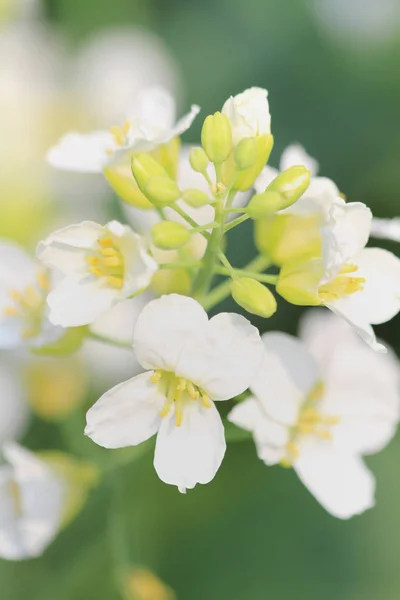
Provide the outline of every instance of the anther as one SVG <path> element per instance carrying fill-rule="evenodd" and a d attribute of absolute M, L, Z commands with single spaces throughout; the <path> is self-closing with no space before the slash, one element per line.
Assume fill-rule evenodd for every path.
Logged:
<path fill-rule="evenodd" d="M 202 405 L 206 408 L 210 408 L 212 405 L 212 403 L 210 399 L 207 394 L 202 394 L 201 401 Z"/>
<path fill-rule="evenodd" d="M 106 237 L 98 239 L 98 244 L 103 247 L 111 246 L 113 245 L 113 241 L 111 237 Z"/>
<path fill-rule="evenodd" d="M 107 285 L 113 288 L 118 289 L 122 289 L 123 285 L 124 285 L 123 280 L 121 277 L 112 276 L 108 276 L 106 280 Z"/>

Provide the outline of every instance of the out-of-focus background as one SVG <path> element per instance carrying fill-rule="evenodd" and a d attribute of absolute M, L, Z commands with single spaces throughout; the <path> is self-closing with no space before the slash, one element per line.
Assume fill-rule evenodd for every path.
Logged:
<path fill-rule="evenodd" d="M 400 0 L 147 0 L 0 0 L 0 236 L 17 240 L 30 250 L 52 228 L 86 218 L 103 221 L 113 214 L 116 204 L 103 181 L 97 177 L 53 172 L 44 162 L 45 151 L 66 130 L 89 130 L 118 123 L 137 91 L 158 82 L 173 91 L 182 112 L 193 102 L 201 104 L 203 116 L 220 108 L 226 97 L 254 84 L 269 89 L 275 147 L 271 163 L 277 165 L 281 151 L 289 142 L 300 141 L 320 163 L 322 174 L 334 179 L 349 200 L 367 202 L 377 216 L 400 216 L 400 68 Z M 400 441 L 398 437 L 384 452 L 368 461 L 377 476 L 377 508 L 349 522 L 340 522 L 324 512 L 289 469 L 267 468 L 256 458 L 252 442 L 232 444 L 214 481 L 183 496 L 157 479 L 149 455 L 123 468 L 125 488 L 119 511 L 126 520 L 132 561 L 153 570 L 174 589 L 179 600 L 292 600 L 397 600 L 400 596 Z M 57 419 L 73 402 L 89 404 L 111 385 L 133 373 L 130 357 L 92 344 L 77 357 L 33 361 L 25 356 L 0 354 L 0 431 L 11 411 L 4 399 L 21 404 L 18 421 L 11 424 L 31 449 L 66 448 L 68 432 L 83 427 L 83 412 L 56 423 L 51 412 L 57 404 Z M 40 559 L 17 564 L 0 561 L 0 598 L 4 600 L 118 600 L 113 579 L 112 541 L 107 534 L 109 488 L 101 484 L 75 522 L 63 532 Z M 295 332 L 300 310 L 280 302 L 280 311 L 267 323 L 256 322 L 260 327 Z M 253 253 L 250 229 L 244 228 L 229 251 L 236 264 L 246 263 Z M 379 334 L 400 352 L 400 320 L 399 316 L 388 325 L 377 328 Z M 197 142 L 202 121 L 199 117 L 184 140 Z M 78 452 L 91 452 L 89 440 L 74 441 Z M 154 592 L 147 600 L 165 600 Z M 399 255 L 400 247 L 393 244 L 388 247 Z"/>

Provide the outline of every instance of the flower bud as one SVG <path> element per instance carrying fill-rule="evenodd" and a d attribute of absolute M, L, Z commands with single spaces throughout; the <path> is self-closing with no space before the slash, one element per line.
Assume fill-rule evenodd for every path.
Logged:
<path fill-rule="evenodd" d="M 278 282 L 276 288 L 277 292 L 290 303 L 301 306 L 317 306 L 322 304 L 318 296 L 318 287 L 324 272 L 322 261 L 320 258 L 314 258 L 307 260 L 301 259 L 288 262 L 281 269 Z"/>
<path fill-rule="evenodd" d="M 104 168 L 104 176 L 111 187 L 122 201 L 137 208 L 144 210 L 154 209 L 154 207 L 148 200 L 140 190 L 134 178 L 129 165 L 119 164 Z"/>
<path fill-rule="evenodd" d="M 254 279 L 246 277 L 232 280 L 231 289 L 231 294 L 236 303 L 250 313 L 267 318 L 271 317 L 276 312 L 277 306 L 275 298 L 270 290 L 259 282 Z"/>
<path fill-rule="evenodd" d="M 190 237 L 190 231 L 182 224 L 171 221 L 162 221 L 153 225 L 151 230 L 152 240 L 156 247 L 165 250 L 171 250 L 179 248 L 185 244 L 186 244 Z"/>
<path fill-rule="evenodd" d="M 250 189 L 261 172 L 268 160 L 273 147 L 274 140 L 272 134 L 266 134 L 255 137 L 257 156 L 255 163 L 251 167 L 239 172 L 234 182 L 233 188 L 240 191 L 246 191 Z"/>
<path fill-rule="evenodd" d="M 209 159 L 203 148 L 197 147 L 193 147 L 190 151 L 189 159 L 192 169 L 197 172 L 203 173 L 207 168 L 209 164 Z"/>
<path fill-rule="evenodd" d="M 169 205 L 176 201 L 180 196 L 180 192 L 178 187 L 174 181 L 168 177 L 158 176 L 150 178 L 145 186 L 144 191 L 147 197 L 156 205 Z"/>
<path fill-rule="evenodd" d="M 280 210 L 281 204 L 281 195 L 276 192 L 271 192 L 267 191 L 262 193 L 253 195 L 247 208 L 247 213 L 251 219 L 256 220 L 271 216 L 276 212 Z"/>
<path fill-rule="evenodd" d="M 232 135 L 231 126 L 228 117 L 218 112 L 213 115 L 207 116 L 202 127 L 201 137 L 202 145 L 210 161 L 216 164 L 221 164 L 227 159 L 232 149 Z"/>
<path fill-rule="evenodd" d="M 308 187 L 310 183 L 311 175 L 310 171 L 301 165 L 295 165 L 280 173 L 267 187 L 266 191 L 271 192 L 278 192 L 282 198 L 282 203 L 280 210 L 284 209 L 292 205 L 301 197 Z"/>
<path fill-rule="evenodd" d="M 212 199 L 204 192 L 198 189 L 194 188 L 183 190 L 182 195 L 182 199 L 189 205 L 195 208 L 201 207 L 212 203 Z"/>
<path fill-rule="evenodd" d="M 254 166 L 257 160 L 258 151 L 257 147 L 256 138 L 243 138 L 236 147 L 234 152 L 234 156 L 235 162 L 239 170 L 243 170 L 248 169 Z"/>
<path fill-rule="evenodd" d="M 142 153 L 132 157 L 131 164 L 132 173 L 141 191 L 145 194 L 147 193 L 145 189 L 150 178 L 157 177 L 169 178 L 167 171 L 149 154 Z"/>
<path fill-rule="evenodd" d="M 256 87 L 252 87 L 239 94 L 234 97 L 230 97 L 225 103 L 222 109 L 222 113 L 227 115 L 231 124 L 234 144 L 236 145 L 244 138 L 270 134 L 271 130 L 271 118 L 269 110 L 268 95 L 267 90 Z"/>

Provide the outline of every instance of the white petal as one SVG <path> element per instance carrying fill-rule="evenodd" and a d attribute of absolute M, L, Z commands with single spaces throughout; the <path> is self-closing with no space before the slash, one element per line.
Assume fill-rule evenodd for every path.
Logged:
<path fill-rule="evenodd" d="M 242 316 L 234 313 L 220 313 L 211 319 L 197 334 L 189 339 L 180 357 L 176 370 L 176 374 L 186 378 L 203 388 L 210 397 L 215 400 L 226 400 L 232 398 L 246 390 L 250 386 L 263 359 L 264 349 L 257 329 L 246 319 Z"/>
<path fill-rule="evenodd" d="M 18 528 L 17 517 L 17 512 L 15 506 L 15 501 L 11 493 L 13 484 L 12 469 L 9 465 L 2 465 L 0 468 L 0 557 L 9 560 L 17 560 L 28 557 Z"/>
<path fill-rule="evenodd" d="M 183 133 L 190 128 L 195 118 L 200 111 L 200 107 L 197 105 L 192 105 L 190 111 L 178 120 L 174 127 L 172 128 L 170 134 L 169 132 L 168 138 L 162 143 L 165 143 L 175 137 L 179 136 Z"/>
<path fill-rule="evenodd" d="M 109 337 L 118 341 L 133 344 L 133 334 L 137 319 L 140 313 L 147 303 L 154 298 L 149 292 L 145 292 L 136 297 L 121 301 L 97 319 L 91 325 L 90 330 L 95 333 L 101 336 Z"/>
<path fill-rule="evenodd" d="M 89 436 L 95 443 L 106 448 L 119 448 L 129 446 L 135 446 L 152 437 L 159 430 L 161 419 L 159 413 L 165 401 L 165 397 L 159 393 L 157 386 L 150 381 L 151 372 L 145 372 L 116 386 L 104 394 L 87 413 L 87 423 L 85 431 L 85 435 Z"/>
<path fill-rule="evenodd" d="M 149 302 L 142 311 L 138 317 L 134 333 L 134 350 L 136 358 L 145 369 L 162 369 L 174 372 L 182 351 L 191 338 L 197 336 L 206 326 L 208 322 L 207 314 L 198 302 L 191 298 L 175 294 L 170 294 Z"/>
<path fill-rule="evenodd" d="M 276 178 L 279 173 L 278 170 L 269 166 L 263 168 L 261 173 L 255 182 L 254 186 L 256 193 L 263 193 L 268 185 Z"/>
<path fill-rule="evenodd" d="M 251 396 L 242 401 L 237 403 L 227 416 L 228 421 L 247 431 L 253 432 L 262 416 L 261 410 L 261 406 L 257 398 Z"/>
<path fill-rule="evenodd" d="M 372 347 L 378 350 L 383 347 L 377 343 L 370 325 L 383 323 L 394 317 L 400 311 L 400 260 L 393 254 L 385 250 L 377 248 L 366 248 L 352 258 L 350 262 L 358 267 L 355 277 L 365 277 L 364 289 L 348 295 L 327 304 L 333 311 L 346 319 Z"/>
<path fill-rule="evenodd" d="M 371 231 L 371 236 L 377 238 L 393 240 L 393 241 L 400 242 L 400 220 L 399 216 L 394 218 L 390 219 L 373 218 L 372 222 Z"/>
<path fill-rule="evenodd" d="M 318 216 L 321 224 L 330 223 L 332 207 L 337 203 L 343 204 L 343 200 L 339 196 L 339 191 L 335 183 L 327 177 L 312 177 L 308 188 L 298 201 L 288 208 L 280 212 L 280 214 L 292 214 L 304 216 Z"/>
<path fill-rule="evenodd" d="M 107 150 L 115 148 L 115 142 L 111 133 L 106 131 L 99 131 L 88 134 L 70 133 L 63 136 L 59 141 L 56 146 L 50 149 L 47 155 L 47 162 L 52 166 L 58 169 L 69 171 L 93 173 L 100 173 L 107 164 L 110 157 Z"/>
<path fill-rule="evenodd" d="M 19 318 L 10 317 L 6 317 L 0 319 L 0 348 L 5 350 L 9 349 L 16 348 L 21 345 L 22 341 L 22 336 L 23 324 Z"/>
<path fill-rule="evenodd" d="M 329 223 L 321 229 L 322 243 L 322 249 L 325 272 L 325 281 L 329 281 L 331 277 L 335 276 L 342 266 L 358 252 L 363 249 L 368 240 L 370 232 L 372 218 L 372 214 L 369 208 L 361 203 L 345 203 L 342 199 L 338 198 L 332 205 Z"/>
<path fill-rule="evenodd" d="M 2 356 L 0 364 L 0 445 L 7 440 L 19 439 L 26 430 L 29 421 L 30 413 L 28 405 L 26 401 L 26 392 L 22 383 L 19 369 L 15 363 Z"/>
<path fill-rule="evenodd" d="M 86 250 L 91 249 L 105 230 L 102 226 L 94 222 L 89 221 L 85 221 L 79 224 L 69 226 L 56 231 L 51 234 L 43 241 L 38 244 L 37 251 L 37 257 L 46 265 L 67 274 L 81 270 L 87 266 L 85 260 Z"/>
<path fill-rule="evenodd" d="M 293 166 L 298 165 L 302 165 L 306 167 L 314 176 L 317 174 L 319 166 L 317 161 L 315 159 L 308 155 L 303 146 L 299 144 L 293 144 L 285 148 L 281 156 L 280 167 L 281 171 L 285 170 Z"/>
<path fill-rule="evenodd" d="M 223 459 L 226 448 L 224 429 L 220 416 L 213 403 L 210 408 L 205 408 L 199 401 L 193 401 L 185 406 L 182 425 L 177 428 L 173 411 L 163 419 L 157 438 L 154 462 L 155 468 L 160 479 L 166 483 L 186 489 L 192 489 L 197 483 L 206 484 L 213 479 Z"/>
<path fill-rule="evenodd" d="M 281 447 L 276 447 L 270 446 L 266 444 L 259 444 L 257 447 L 257 453 L 259 458 L 268 466 L 273 466 L 280 463 L 283 458 L 284 460 L 285 454 L 285 449 Z"/>
<path fill-rule="evenodd" d="M 266 353 L 264 361 L 251 385 L 251 390 L 261 402 L 266 413 L 275 420 L 288 425 L 292 425 L 297 421 L 298 411 L 306 396 L 320 377 L 316 364 L 304 345 L 296 338 L 287 334 L 279 332 L 270 332 L 262 335 Z"/>
<path fill-rule="evenodd" d="M 132 123 L 133 129 L 136 121 L 140 125 L 146 127 L 147 125 L 155 130 L 164 131 L 172 127 L 174 123 L 176 110 L 173 96 L 165 88 L 158 86 L 153 86 L 141 90 L 137 95 L 134 105 L 128 113 L 128 118 Z"/>
<path fill-rule="evenodd" d="M 363 512 L 374 505 L 375 480 L 371 473 L 364 464 L 361 458 L 337 448 L 333 443 L 315 440 L 310 438 L 301 446 L 300 455 L 293 467 L 304 484 L 326 510 L 338 518 L 346 519 Z"/>
<path fill-rule="evenodd" d="M 66 497 L 65 483 L 41 460 L 32 453 L 16 444 L 7 443 L 3 449 L 4 456 L 13 468 L 15 478 L 21 492 L 21 515 L 18 519 L 18 528 L 26 556 L 39 556 L 55 536 L 61 523 Z"/>
<path fill-rule="evenodd" d="M 119 299 L 119 291 L 108 287 L 104 283 L 100 278 L 95 278 L 90 275 L 86 275 L 80 278 L 73 275 L 64 278 L 50 293 L 47 298 L 47 302 L 50 309 L 49 317 L 52 323 L 64 327 L 75 327 L 90 324 L 111 308 Z"/>
<path fill-rule="evenodd" d="M 20 290 L 35 281 L 35 275 L 37 268 L 36 262 L 21 248 L 17 245 L 10 242 L 0 242 L 0 253 L 1 257 L 0 266 L 0 313 L 6 305 L 10 303 L 9 291 L 14 288 Z"/>

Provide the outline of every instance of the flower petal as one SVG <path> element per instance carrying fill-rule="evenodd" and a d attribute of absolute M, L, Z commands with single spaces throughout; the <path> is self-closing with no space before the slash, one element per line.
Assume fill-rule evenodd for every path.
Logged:
<path fill-rule="evenodd" d="M 213 403 L 210 408 L 205 408 L 199 401 L 192 401 L 185 406 L 182 425 L 177 428 L 173 411 L 163 419 L 157 438 L 154 461 L 154 465 L 158 475 L 165 483 L 178 486 L 180 490 L 191 489 L 198 483 L 206 484 L 213 479 L 223 459 L 226 448 L 225 438 L 223 425 L 219 414 Z"/>
<path fill-rule="evenodd" d="M 107 287 L 100 278 L 95 278 L 90 275 L 85 275 L 79 278 L 73 275 L 69 275 L 64 278 L 50 293 L 47 298 L 47 302 L 50 309 L 49 318 L 52 323 L 64 327 L 75 327 L 90 324 L 111 308 L 119 300 L 119 290 Z"/>
<path fill-rule="evenodd" d="M 64 135 L 54 147 L 50 149 L 47 155 L 47 162 L 52 166 L 58 169 L 62 170 L 87 173 L 101 173 L 103 169 L 109 161 L 109 155 L 107 151 L 115 147 L 115 142 L 111 133 L 106 131 L 98 131 L 87 134 L 71 133 Z"/>
<path fill-rule="evenodd" d="M 0 253 L 1 257 L 0 264 L 0 312 L 10 302 L 9 291 L 14 288 L 20 290 L 35 281 L 35 273 L 38 267 L 36 261 L 29 256 L 24 250 L 17 245 L 10 242 L 0 242 Z"/>
<path fill-rule="evenodd" d="M 292 144 L 285 148 L 281 156 L 280 165 L 280 170 L 282 171 L 296 165 L 302 165 L 306 167 L 314 177 L 317 173 L 319 168 L 318 162 L 309 155 L 308 155 L 303 146 L 299 144 Z"/>
<path fill-rule="evenodd" d="M 208 322 L 207 314 L 198 302 L 191 298 L 175 294 L 170 294 L 149 302 L 142 311 L 138 317 L 134 333 L 134 350 L 136 358 L 145 369 L 161 369 L 174 372 L 183 349 L 192 337 L 196 337 L 206 326 Z"/>
<path fill-rule="evenodd" d="M 210 397 L 215 400 L 226 400 L 232 398 L 246 390 L 252 382 L 264 356 L 264 349 L 257 329 L 246 319 L 242 316 L 234 313 L 220 313 L 211 319 L 197 334 L 189 339 L 180 357 L 176 370 L 176 374 L 186 378 L 203 388 Z"/>
<path fill-rule="evenodd" d="M 46 463 L 29 451 L 14 443 L 7 443 L 3 449 L 4 456 L 13 468 L 14 476 L 19 488 L 21 496 L 21 514 L 18 518 L 18 528 L 23 546 L 24 555 L 19 557 L 39 556 L 55 536 L 61 524 L 66 498 L 66 491 L 65 484 Z"/>
<path fill-rule="evenodd" d="M 338 518 L 347 519 L 366 510 L 374 505 L 375 480 L 372 474 L 365 465 L 362 459 L 336 447 L 332 442 L 307 438 L 301 447 L 299 457 L 293 466 L 303 483 L 327 511 Z"/>
<path fill-rule="evenodd" d="M 159 430 L 161 419 L 159 413 L 165 401 L 165 397 L 159 392 L 157 386 L 150 381 L 151 371 L 136 376 L 116 386 L 104 394 L 87 413 L 87 423 L 85 431 L 85 435 L 89 436 L 94 442 L 101 446 L 114 449 L 129 446 L 136 446 L 153 436 Z"/>
<path fill-rule="evenodd" d="M 293 425 L 297 420 L 299 408 L 307 395 L 320 377 L 317 366 L 315 362 L 303 344 L 296 338 L 287 334 L 279 332 L 270 332 L 262 335 L 262 339 L 265 346 L 265 354 L 264 361 L 251 385 L 251 390 L 261 402 L 265 411 L 272 419 L 287 425 Z"/>
<path fill-rule="evenodd" d="M 9 560 L 16 560 L 28 557 L 26 553 L 17 524 L 17 512 L 15 508 L 15 502 L 10 491 L 13 485 L 12 468 L 8 465 L 2 465 L 0 468 L 0 557 Z"/>

